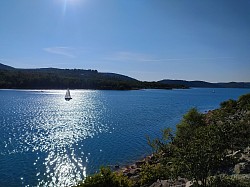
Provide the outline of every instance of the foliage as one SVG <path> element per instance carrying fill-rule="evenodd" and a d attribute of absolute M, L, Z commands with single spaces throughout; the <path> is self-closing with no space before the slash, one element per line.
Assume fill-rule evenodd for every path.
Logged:
<path fill-rule="evenodd" d="M 204 115 L 198 112 L 197 109 L 193 108 L 189 110 L 188 113 L 183 116 L 183 119 L 180 124 L 177 125 L 177 129 L 176 133 L 175 142 L 179 147 L 183 146 L 188 142 L 185 142 L 191 140 L 194 134 L 196 129 L 202 126 L 205 126 L 205 122 Z"/>
<path fill-rule="evenodd" d="M 147 137 L 148 144 L 151 146 L 156 153 L 160 151 L 168 152 L 170 153 L 171 151 L 169 150 L 173 147 L 171 147 L 171 142 L 173 141 L 174 137 L 172 133 L 172 129 L 168 128 L 163 130 L 162 131 L 162 136 L 159 140 L 159 138 L 157 138 L 153 140 L 150 139 L 150 137 Z"/>
<path fill-rule="evenodd" d="M 201 181 L 201 182 L 204 187 L 207 182 L 207 177 L 209 176 L 218 174 L 221 171 L 225 170 L 228 166 L 232 166 L 234 163 L 234 159 L 231 157 L 227 157 L 228 153 L 228 148 L 223 140 L 221 139 L 220 132 L 215 126 L 208 126 L 206 127 L 204 126 L 193 130 L 194 131 L 191 138 L 189 138 L 187 142 L 182 136 L 179 141 L 177 137 L 177 142 L 183 141 L 186 143 L 182 143 L 180 148 L 179 144 L 175 144 L 178 148 L 176 155 L 179 161 L 177 164 L 181 163 L 180 167 L 181 169 L 179 174 L 184 176 L 191 180 L 194 179 L 195 182 Z"/>
<path fill-rule="evenodd" d="M 155 182 L 158 179 L 164 179 L 169 178 L 169 174 L 171 173 L 169 169 L 171 169 L 170 168 L 163 164 L 159 163 L 154 164 L 150 164 L 146 163 L 148 164 L 143 165 L 142 170 L 140 173 L 140 181 L 141 185 L 148 184 Z"/>
<path fill-rule="evenodd" d="M 178 85 L 173 86 L 171 85 L 162 84 L 157 82 L 142 82 L 132 78 L 125 76 L 117 74 L 107 73 L 100 73 L 96 70 L 67 69 L 43 68 L 45 69 L 16 69 L 0 69 L 0 88 L 17 89 L 63 89 L 67 88 L 76 89 L 91 89 L 114 90 L 124 90 L 141 89 L 148 88 L 163 89 L 182 88 L 182 86 Z"/>
<path fill-rule="evenodd" d="M 130 180 L 125 176 L 120 173 L 116 173 L 111 171 L 110 168 L 108 168 L 102 167 L 99 173 L 92 175 L 94 176 L 89 176 L 85 179 L 83 183 L 80 184 L 76 187 L 129 187 L 133 186 L 133 182 Z"/>
<path fill-rule="evenodd" d="M 162 137 L 154 140 L 148 140 L 149 143 L 160 157 L 159 159 L 160 163 L 165 170 L 164 174 L 160 175 L 154 170 L 157 166 L 151 166 L 147 168 L 153 168 L 154 173 L 146 171 L 146 179 L 155 179 L 155 178 L 168 175 L 168 178 L 177 177 L 184 177 L 194 181 L 194 185 L 208 186 L 208 180 L 210 176 L 216 176 L 222 173 L 227 173 L 235 165 L 239 158 L 233 154 L 229 154 L 237 151 L 242 152 L 244 148 L 250 145 L 250 135 L 249 112 L 250 94 L 239 97 L 241 98 L 237 101 L 231 100 L 222 103 L 221 108 L 210 114 L 201 114 L 195 109 L 191 109 L 188 113 L 184 115 L 181 123 L 177 125 L 176 135 L 174 138 L 170 129 L 164 130 Z M 234 184 L 235 180 L 230 180 L 219 178 L 215 178 L 214 181 L 221 180 L 221 184 Z M 217 121 L 210 124 L 214 117 Z"/>
<path fill-rule="evenodd" d="M 177 175 L 188 177 L 191 181 L 193 178 L 196 184 L 199 180 L 204 186 L 207 181 L 207 177 L 211 175 L 216 174 L 219 168 L 223 168 L 223 166 L 231 163 L 230 157 L 226 157 L 227 153 L 227 147 L 224 146 L 224 142 L 220 139 L 220 134 L 216 126 L 207 126 L 205 123 L 205 115 L 201 114 L 195 109 L 191 109 L 183 118 L 182 122 L 177 126 L 176 136 L 172 145 L 176 147 L 174 154 L 176 160 L 175 164 L 178 165 L 179 170 Z"/>
<path fill-rule="evenodd" d="M 250 93 L 248 94 L 242 95 L 239 99 L 238 103 L 240 107 L 245 108 L 249 110 L 250 110 Z"/>
<path fill-rule="evenodd" d="M 237 101 L 230 99 L 227 101 L 225 101 L 220 104 L 221 108 L 235 108 L 237 105 Z"/>

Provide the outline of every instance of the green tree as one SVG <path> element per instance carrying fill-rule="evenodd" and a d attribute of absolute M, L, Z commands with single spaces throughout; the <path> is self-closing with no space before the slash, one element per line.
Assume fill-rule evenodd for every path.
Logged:
<path fill-rule="evenodd" d="M 206 115 L 200 113 L 195 109 L 191 109 L 187 114 L 183 116 L 181 123 L 177 125 L 176 135 L 175 137 L 171 134 L 171 130 L 167 129 L 163 131 L 162 138 L 149 141 L 150 145 L 155 149 L 159 156 L 161 164 L 165 167 L 166 166 L 170 178 L 174 176 L 177 177 L 179 176 L 187 178 L 194 181 L 195 185 L 207 186 L 209 177 L 211 176 L 215 176 L 226 171 L 235 164 L 238 158 L 229 154 L 229 149 L 232 153 L 237 150 L 242 150 L 250 144 L 250 126 L 243 122 L 235 121 L 228 123 L 225 122 L 219 125 L 217 124 L 206 124 Z M 234 103 L 233 106 L 236 106 L 234 102 L 229 101 L 229 103 Z M 218 113 L 223 112 L 223 110 L 219 110 Z"/>

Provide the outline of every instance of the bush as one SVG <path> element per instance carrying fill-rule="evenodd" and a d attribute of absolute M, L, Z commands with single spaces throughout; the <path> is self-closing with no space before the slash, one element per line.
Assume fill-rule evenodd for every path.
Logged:
<path fill-rule="evenodd" d="M 239 99 L 239 104 L 240 106 L 245 108 L 250 109 L 250 94 L 244 94 L 246 95 L 242 95 Z"/>
<path fill-rule="evenodd" d="M 225 101 L 220 104 L 221 108 L 232 109 L 236 107 L 237 105 L 237 101 L 231 99 L 227 101 Z"/>
<path fill-rule="evenodd" d="M 169 178 L 169 175 L 168 168 L 160 163 L 156 163 L 158 164 L 151 164 L 153 165 L 147 164 L 143 165 L 142 167 L 142 171 L 140 173 L 140 181 L 141 185 L 149 184 L 154 182 L 158 179 L 164 179 Z"/>
<path fill-rule="evenodd" d="M 132 187 L 134 183 L 125 176 L 122 175 L 124 174 L 113 172 L 109 169 L 111 168 L 103 167 L 102 166 L 99 173 L 92 175 L 94 176 L 89 176 L 85 179 L 83 183 L 80 184 L 76 187 Z"/>

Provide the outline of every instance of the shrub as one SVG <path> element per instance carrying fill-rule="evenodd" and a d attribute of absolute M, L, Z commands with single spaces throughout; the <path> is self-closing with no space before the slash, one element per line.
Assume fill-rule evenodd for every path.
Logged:
<path fill-rule="evenodd" d="M 143 165 L 142 167 L 142 171 L 140 173 L 140 181 L 141 185 L 149 184 L 154 182 L 158 179 L 164 179 L 169 178 L 169 175 L 168 168 L 160 163 L 156 163 L 158 164 L 151 164 L 153 165 L 147 164 Z"/>
<path fill-rule="evenodd" d="M 132 187 L 134 183 L 121 173 L 112 172 L 110 169 L 111 168 L 103 167 L 102 166 L 99 173 L 92 175 L 94 176 L 89 176 L 85 179 L 83 183 L 80 184 L 76 187 Z"/>
<path fill-rule="evenodd" d="M 244 108 L 250 109 L 250 94 L 244 94 L 246 95 L 242 95 L 239 99 L 239 105 Z"/>

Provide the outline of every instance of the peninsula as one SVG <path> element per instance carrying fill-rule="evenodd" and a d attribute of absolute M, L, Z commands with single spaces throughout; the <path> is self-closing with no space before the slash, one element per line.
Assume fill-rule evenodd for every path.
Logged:
<path fill-rule="evenodd" d="M 187 86 L 170 84 L 172 85 L 165 84 L 158 82 L 152 82 L 140 81 L 130 77 L 124 75 L 113 73 L 101 73 L 96 70 L 70 69 L 47 68 L 31 69 L 19 69 L 9 66 L 0 63 L 0 89 L 64 89 L 68 88 L 73 89 L 86 89 L 109 90 L 125 90 L 148 89 L 169 89 L 188 88 Z"/>

